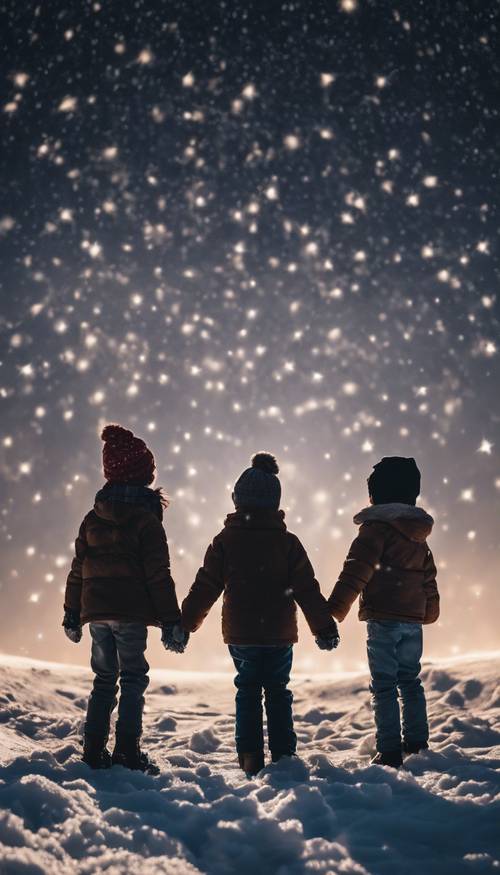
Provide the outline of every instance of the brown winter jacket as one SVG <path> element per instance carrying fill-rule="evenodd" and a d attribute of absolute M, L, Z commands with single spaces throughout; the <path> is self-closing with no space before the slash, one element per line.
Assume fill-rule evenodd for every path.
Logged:
<path fill-rule="evenodd" d="M 154 513 L 140 505 L 108 500 L 97 500 L 94 508 L 83 520 L 75 545 L 75 557 L 67 580 L 64 608 L 80 611 L 82 624 L 100 620 L 113 620 L 127 622 L 142 622 L 148 625 L 160 625 L 165 622 L 177 622 L 180 618 L 174 583 L 171 576 L 168 546 L 163 525 Z"/>
<path fill-rule="evenodd" d="M 188 631 L 196 631 L 214 603 L 223 592 L 222 627 L 224 642 L 236 645 L 287 645 L 298 641 L 296 602 L 301 606 L 313 634 L 332 629 L 332 618 L 325 599 L 322 595 L 311 564 L 303 546 L 295 535 L 287 531 L 283 511 L 265 510 L 238 511 L 226 517 L 224 529 L 217 535 L 207 551 L 203 566 L 182 605 L 182 624 Z"/>
<path fill-rule="evenodd" d="M 423 509 L 410 505 L 394 503 L 367 507 L 354 517 L 354 522 L 360 526 L 359 534 L 352 544 L 338 580 L 328 601 L 333 615 L 339 620 L 344 619 L 356 598 L 360 595 L 359 620 L 390 620 L 430 624 L 439 618 L 439 596 L 436 581 L 436 569 L 432 554 L 425 541 L 432 529 L 433 520 Z"/>

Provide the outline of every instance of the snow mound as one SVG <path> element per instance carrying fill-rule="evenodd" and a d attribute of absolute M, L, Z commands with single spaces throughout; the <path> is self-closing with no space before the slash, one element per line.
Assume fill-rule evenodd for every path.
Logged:
<path fill-rule="evenodd" d="M 500 654 L 429 665 L 424 670 L 432 731 L 432 750 L 409 758 L 400 772 L 369 764 L 374 738 L 366 677 L 298 678 L 294 684 L 296 722 L 301 756 L 268 766 L 255 778 L 248 781 L 237 767 L 233 742 L 233 689 L 230 677 L 177 672 L 153 672 L 148 698 L 144 746 L 162 767 L 158 778 L 117 768 L 94 773 L 80 762 L 79 736 L 91 674 L 75 667 L 0 657 L 0 872 L 4 875 L 123 875 L 180 875 L 245 873 L 375 875 L 470 875 L 499 871 L 500 765 Z"/>

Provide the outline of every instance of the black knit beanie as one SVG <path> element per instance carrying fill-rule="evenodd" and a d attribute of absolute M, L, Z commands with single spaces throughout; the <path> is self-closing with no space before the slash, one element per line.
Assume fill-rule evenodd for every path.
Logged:
<path fill-rule="evenodd" d="M 421 476 L 414 458 L 406 458 L 405 457 L 385 457 L 375 465 L 372 473 L 368 479 L 368 490 L 374 504 L 399 503 L 414 504 L 420 492 Z"/>

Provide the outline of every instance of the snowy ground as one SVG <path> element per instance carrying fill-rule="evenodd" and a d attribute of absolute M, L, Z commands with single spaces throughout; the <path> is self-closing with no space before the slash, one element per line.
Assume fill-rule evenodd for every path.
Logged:
<path fill-rule="evenodd" d="M 358 675 L 332 681 L 323 677 L 297 678 L 294 685 L 300 759 L 267 767 L 257 778 L 249 782 L 235 766 L 233 743 L 233 692 L 230 677 L 176 672 L 153 672 L 148 701 L 145 744 L 163 768 L 157 779 L 117 768 L 96 774 L 79 761 L 78 734 L 91 675 L 75 667 L 0 656 L 0 872 L 4 875 L 50 875 L 105 872 L 114 875 L 263 873 L 294 875 L 301 873 L 372 873 L 376 875 L 452 875 L 500 872 L 500 713 L 499 654 L 429 665 L 424 670 L 432 725 L 432 752 L 408 758 L 403 772 L 369 765 L 373 735 L 366 676 Z"/>

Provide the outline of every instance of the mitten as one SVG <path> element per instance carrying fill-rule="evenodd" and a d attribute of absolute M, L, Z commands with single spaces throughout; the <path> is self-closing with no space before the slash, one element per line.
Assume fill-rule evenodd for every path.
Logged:
<path fill-rule="evenodd" d="M 179 623 L 162 624 L 162 643 L 166 650 L 177 653 L 182 653 L 184 652 L 190 636 L 189 632 L 183 629 Z"/>
<path fill-rule="evenodd" d="M 315 642 L 320 650 L 326 650 L 330 651 L 334 649 L 338 646 L 340 639 L 339 633 L 335 621 L 332 621 L 332 626 L 327 629 L 323 630 L 316 635 Z"/>
<path fill-rule="evenodd" d="M 69 609 L 65 609 L 64 617 L 62 625 L 63 625 L 66 636 L 74 643 L 79 643 L 82 637 L 82 627 L 80 621 L 80 613 L 77 611 Z"/>

